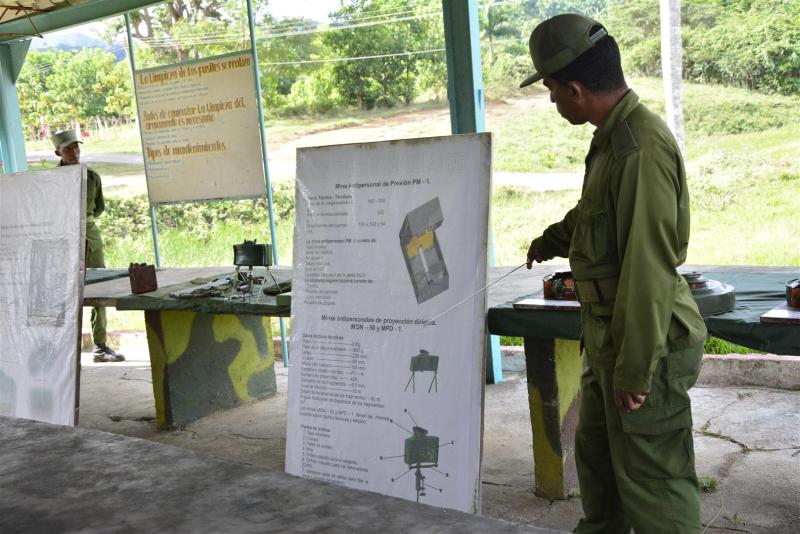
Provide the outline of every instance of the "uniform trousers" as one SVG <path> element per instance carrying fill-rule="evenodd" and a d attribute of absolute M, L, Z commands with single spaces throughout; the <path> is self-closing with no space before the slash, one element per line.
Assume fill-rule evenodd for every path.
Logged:
<path fill-rule="evenodd" d="M 582 395 L 578 427 L 576 433 L 576 462 L 584 515 L 574 532 L 583 534 L 594 533 L 613 534 L 630 532 L 632 527 L 637 534 L 695 533 L 700 531 L 698 480 L 695 471 L 690 398 L 687 391 L 697 381 L 703 350 L 702 345 L 671 352 L 657 363 L 649 394 L 640 410 L 624 413 L 614 405 L 613 369 L 585 364 L 581 384 Z"/>

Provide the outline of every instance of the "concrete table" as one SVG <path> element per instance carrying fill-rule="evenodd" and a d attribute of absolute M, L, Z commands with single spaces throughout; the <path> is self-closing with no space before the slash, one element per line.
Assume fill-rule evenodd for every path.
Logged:
<path fill-rule="evenodd" d="M 491 334 L 523 337 L 528 381 L 529 404 L 533 438 L 533 453 L 535 461 L 535 491 L 538 496 L 554 499 L 565 499 L 577 485 L 574 458 L 574 433 L 578 418 L 579 394 L 582 363 L 579 341 L 581 335 L 579 306 L 560 310 L 549 309 L 531 310 L 514 309 L 513 303 L 526 298 L 542 297 L 542 276 L 557 271 L 569 270 L 568 265 L 536 265 L 530 272 L 523 268 L 489 290 L 488 330 Z M 698 271 L 707 273 L 707 277 L 729 283 L 737 288 L 737 308 L 727 313 L 704 317 L 710 334 L 754 349 L 781 354 L 800 354 L 800 327 L 793 325 L 760 323 L 760 315 L 781 304 L 784 281 L 800 276 L 796 269 L 772 267 L 686 265 L 680 271 Z M 490 279 L 494 281 L 512 268 L 496 268 L 491 271 Z"/>
<path fill-rule="evenodd" d="M 157 272 L 158 291 L 132 296 L 128 277 L 87 284 L 84 293 L 84 304 L 88 306 L 113 306 L 120 310 L 143 310 L 144 314 L 151 364 L 158 427 L 163 429 L 185 424 L 220 409 L 232 407 L 245 401 L 270 396 L 276 392 L 271 317 L 289 315 L 289 306 L 278 306 L 275 297 L 264 295 L 256 299 L 231 301 L 215 297 L 184 299 L 169 298 L 170 293 L 180 288 L 191 287 L 190 281 L 233 274 L 233 267 L 212 267 L 206 268 L 166 269 Z M 288 281 L 291 277 L 291 269 L 278 267 L 273 270 L 278 280 Z"/>

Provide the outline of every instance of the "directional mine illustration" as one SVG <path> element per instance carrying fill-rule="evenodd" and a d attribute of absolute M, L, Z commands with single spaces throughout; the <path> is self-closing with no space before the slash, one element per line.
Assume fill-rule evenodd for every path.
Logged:
<path fill-rule="evenodd" d="M 433 374 L 428 390 L 430 394 L 431 388 L 435 386 L 435 392 L 438 392 L 438 383 L 437 376 L 438 370 L 439 356 L 431 354 L 426 349 L 421 349 L 419 354 L 411 357 L 410 362 L 410 368 L 411 376 L 404 389 L 406 392 L 410 384 L 412 387 L 412 392 L 415 392 L 415 373 L 432 372 Z"/>
<path fill-rule="evenodd" d="M 419 426 L 414 418 L 405 408 L 403 412 L 408 415 L 413 423 L 413 431 L 409 431 L 393 420 L 389 421 L 412 435 L 404 440 L 404 454 L 394 456 L 380 456 L 380 460 L 385 460 L 402 457 L 408 469 L 400 475 L 391 479 L 393 483 L 398 481 L 410 472 L 414 471 L 415 479 L 416 501 L 420 502 L 420 497 L 426 496 L 426 490 L 433 489 L 442 493 L 442 489 L 433 486 L 426 482 L 427 478 L 422 471 L 426 469 L 448 478 L 450 473 L 443 472 L 438 469 L 439 459 L 439 449 L 448 445 L 454 445 L 454 440 L 440 445 L 439 437 L 430 435 L 428 430 Z"/>

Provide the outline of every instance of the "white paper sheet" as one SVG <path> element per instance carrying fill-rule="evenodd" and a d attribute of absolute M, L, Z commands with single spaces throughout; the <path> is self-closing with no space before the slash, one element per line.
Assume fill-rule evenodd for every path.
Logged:
<path fill-rule="evenodd" d="M 77 367 L 84 272 L 84 258 L 86 195 L 86 169 L 81 165 L 0 176 L 0 414 L 74 426 L 76 418 Z"/>

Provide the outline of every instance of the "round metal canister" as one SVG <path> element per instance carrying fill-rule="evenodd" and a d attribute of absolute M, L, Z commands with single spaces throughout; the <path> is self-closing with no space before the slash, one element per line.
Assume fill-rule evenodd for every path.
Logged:
<path fill-rule="evenodd" d="M 718 281 L 705 278 L 702 273 L 696 272 L 681 273 L 688 283 L 701 315 L 710 315 L 722 313 L 732 310 L 735 306 L 735 290 L 733 286 Z"/>
<path fill-rule="evenodd" d="M 550 274 L 543 277 L 543 295 L 545 299 L 568 300 L 577 300 L 577 295 L 575 291 L 575 284 L 571 271 L 563 271 Z"/>
<path fill-rule="evenodd" d="M 787 306 L 795 308 L 800 308 L 800 279 L 791 279 L 786 284 L 786 292 Z"/>
<path fill-rule="evenodd" d="M 270 266 L 268 246 L 264 244 L 256 244 L 255 240 L 252 241 L 246 240 L 241 244 L 233 245 L 234 255 L 234 265 L 241 266 Z"/>

